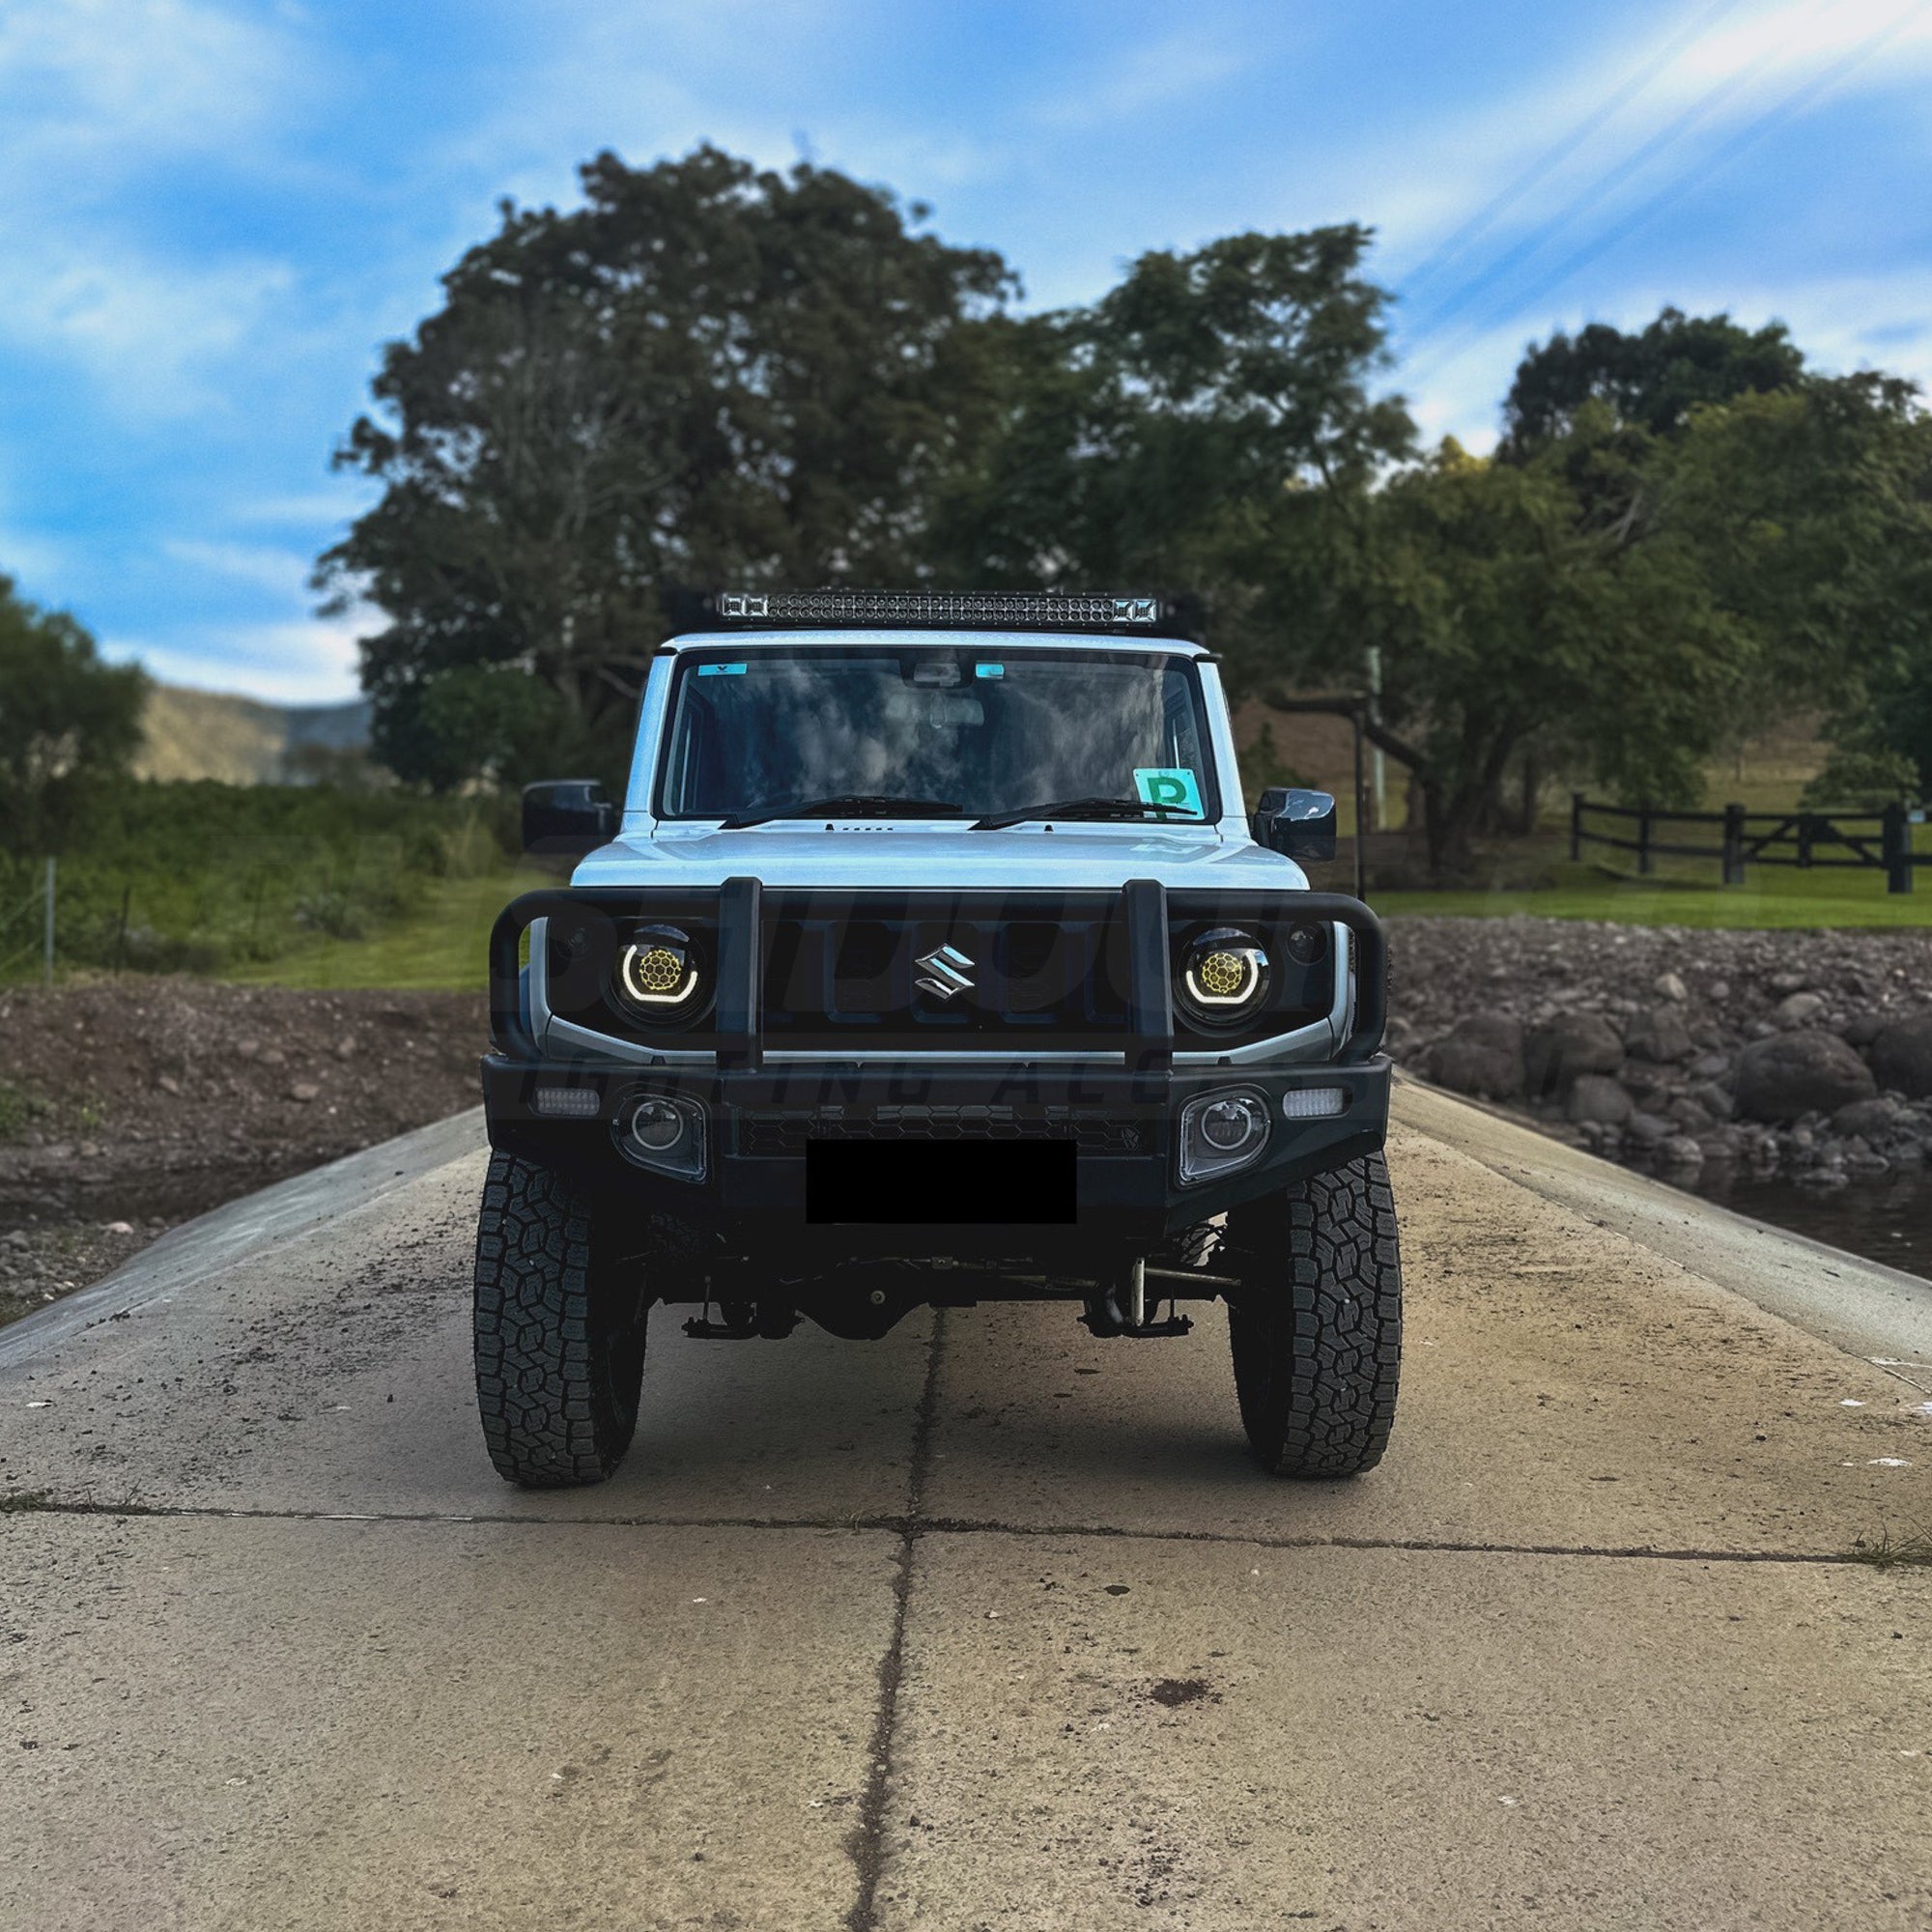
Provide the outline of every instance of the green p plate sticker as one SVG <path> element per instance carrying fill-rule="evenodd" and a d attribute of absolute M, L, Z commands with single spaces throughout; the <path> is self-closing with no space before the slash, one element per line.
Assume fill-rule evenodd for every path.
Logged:
<path fill-rule="evenodd" d="M 1200 791 L 1195 774 L 1188 768 L 1146 768 L 1135 770 L 1134 777 L 1137 792 L 1143 803 L 1190 810 L 1198 818 L 1204 815 Z"/>

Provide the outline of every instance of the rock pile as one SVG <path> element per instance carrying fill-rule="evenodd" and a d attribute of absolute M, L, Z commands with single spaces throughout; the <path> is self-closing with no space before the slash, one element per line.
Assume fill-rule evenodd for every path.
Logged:
<path fill-rule="evenodd" d="M 1392 967 L 1390 1051 L 1399 1062 L 1449 1090 L 1512 1105 L 1555 1135 L 1669 1178 L 1688 1179 L 1716 1162 L 1753 1179 L 1782 1174 L 1806 1185 L 1830 1187 L 1923 1164 L 1932 1146 L 1932 936 L 1922 932 L 1706 932 L 1533 919 L 1452 920 L 1403 918 L 1390 922 Z"/>

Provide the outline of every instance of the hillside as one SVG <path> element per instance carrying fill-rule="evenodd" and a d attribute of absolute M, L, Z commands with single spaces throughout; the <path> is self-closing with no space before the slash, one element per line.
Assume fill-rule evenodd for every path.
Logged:
<path fill-rule="evenodd" d="M 314 779 L 330 756 L 359 753 L 367 744 L 368 707 L 361 699 L 327 706 L 285 707 L 232 695 L 155 684 L 144 715 L 145 746 L 134 766 L 137 776 L 160 780 L 212 779 L 231 783 L 303 782 Z"/>

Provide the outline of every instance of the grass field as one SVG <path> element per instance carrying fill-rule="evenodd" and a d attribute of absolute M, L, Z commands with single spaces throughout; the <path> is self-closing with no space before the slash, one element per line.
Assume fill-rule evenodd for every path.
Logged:
<path fill-rule="evenodd" d="M 521 893 L 558 882 L 554 874 L 507 867 L 464 877 L 433 881 L 421 891 L 418 906 L 364 938 L 341 939 L 319 933 L 268 961 L 241 966 L 220 976 L 231 980 L 321 989 L 384 988 L 402 990 L 481 990 L 487 982 L 486 952 L 490 929 L 500 909 Z"/>
<path fill-rule="evenodd" d="M 1705 882 L 1624 879 L 1586 865 L 1554 867 L 1555 883 L 1539 891 L 1370 892 L 1371 904 L 1384 917 L 1410 915 L 1487 917 L 1528 916 L 1700 927 L 1932 927 L 1932 868 L 1926 868 L 1914 895 L 1889 896 L 1879 873 L 1754 868 L 1745 886 L 1722 890 Z M 481 989 L 485 983 L 485 952 L 490 927 L 503 905 L 522 892 L 555 883 L 554 876 L 527 868 L 504 868 L 466 878 L 437 881 L 422 894 L 420 908 L 363 939 L 335 939 L 321 935 L 266 962 L 239 967 L 222 976 L 239 981 L 316 988 Z"/>
<path fill-rule="evenodd" d="M 1694 927 L 1817 928 L 1932 926 L 1932 867 L 1920 867 L 1913 894 L 1889 895 L 1881 871 L 1749 867 L 1745 885 L 1723 888 L 1710 881 L 1715 866 L 1706 866 L 1704 878 L 1626 878 L 1589 865 L 1564 862 L 1551 867 L 1552 884 L 1537 891 L 1420 891 L 1378 893 L 1371 882 L 1369 900 L 1379 914 L 1478 917 L 1530 916 Z"/>

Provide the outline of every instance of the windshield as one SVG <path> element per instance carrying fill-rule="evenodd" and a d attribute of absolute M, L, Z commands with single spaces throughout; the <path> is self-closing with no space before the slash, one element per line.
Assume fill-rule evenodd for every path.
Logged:
<path fill-rule="evenodd" d="M 1167 653 L 893 645 L 696 651 L 680 658 L 659 790 L 659 817 L 715 819 L 781 812 L 788 806 L 888 815 L 891 800 L 908 800 L 923 817 L 973 817 L 1062 801 L 1117 800 L 1149 808 L 1146 822 L 1185 823 L 1218 817 L 1219 806 L 1197 673 L 1191 661 Z"/>

